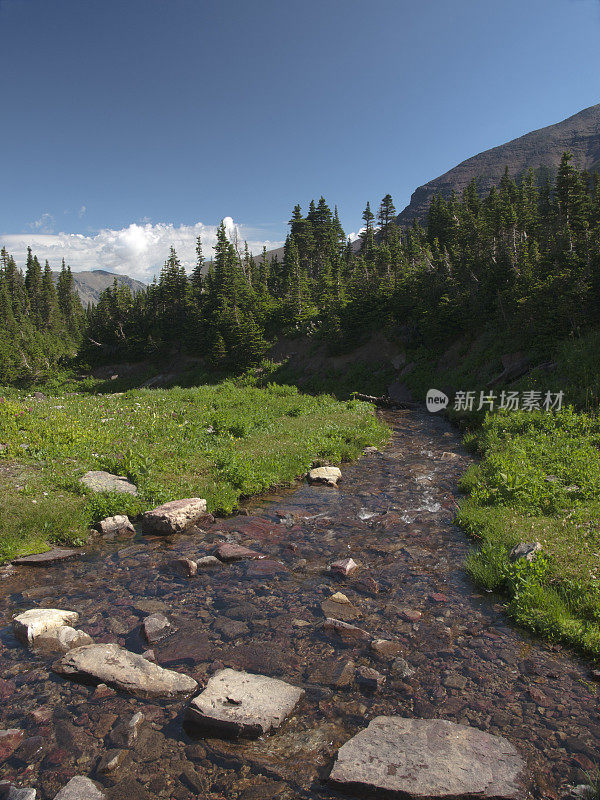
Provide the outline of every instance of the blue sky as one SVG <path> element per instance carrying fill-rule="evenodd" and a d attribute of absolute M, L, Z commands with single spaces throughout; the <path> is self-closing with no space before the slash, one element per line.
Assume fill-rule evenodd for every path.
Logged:
<path fill-rule="evenodd" d="M 209 249 L 217 222 L 228 216 L 255 248 L 283 240 L 291 208 L 324 194 L 332 205 L 337 203 L 346 232 L 357 231 L 366 199 L 374 205 L 390 191 L 400 211 L 415 188 L 473 154 L 563 118 L 600 101 L 600 0 L 372 0 L 369 4 L 355 0 L 232 0 L 228 3 L 199 0 L 0 0 L 2 123 L 0 130 L 3 192 L 0 201 L 0 239 L 20 258 L 27 240 L 54 264 L 64 254 L 76 269 L 101 267 L 148 278 L 164 259 L 172 240 L 186 261 L 192 260 L 194 235 L 202 233 Z"/>

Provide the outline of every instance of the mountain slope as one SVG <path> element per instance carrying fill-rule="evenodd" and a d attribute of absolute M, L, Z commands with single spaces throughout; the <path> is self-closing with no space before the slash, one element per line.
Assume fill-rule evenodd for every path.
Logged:
<path fill-rule="evenodd" d="M 573 153 L 575 163 L 582 169 L 600 171 L 600 104 L 590 107 L 561 122 L 529 133 L 514 140 L 481 153 L 464 161 L 444 174 L 416 189 L 409 204 L 397 217 L 398 222 L 404 226 L 409 225 L 416 219 L 423 219 L 431 199 L 438 192 L 447 198 L 453 190 L 459 195 L 474 177 L 481 193 L 485 193 L 498 182 L 507 166 L 512 177 L 518 177 L 532 167 L 542 179 L 547 175 L 554 176 L 562 155 L 567 150 Z"/>
<path fill-rule="evenodd" d="M 118 275 L 105 270 L 98 269 L 84 272 L 72 272 L 73 276 L 74 288 L 77 292 L 84 307 L 91 303 L 96 305 L 101 294 L 104 290 L 112 285 L 115 277 L 119 285 L 128 286 L 134 294 L 146 288 L 145 284 L 137 280 L 131 278 L 125 275 Z M 56 281 L 59 273 L 54 272 L 53 276 Z"/>

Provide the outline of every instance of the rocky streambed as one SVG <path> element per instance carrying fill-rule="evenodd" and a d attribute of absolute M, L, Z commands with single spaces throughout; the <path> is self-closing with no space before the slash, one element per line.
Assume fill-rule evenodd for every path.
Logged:
<path fill-rule="evenodd" d="M 52 800 L 75 775 L 93 779 L 106 799 L 247 800 L 342 797 L 347 791 L 366 798 L 364 786 L 351 784 L 356 776 L 368 782 L 369 765 L 356 765 L 361 752 L 382 759 L 390 742 L 403 735 L 418 762 L 425 741 L 451 756 L 453 780 L 482 780 L 476 759 L 487 752 L 494 764 L 525 762 L 524 783 L 514 797 L 563 798 L 595 768 L 600 738 L 596 684 L 589 683 L 590 667 L 559 647 L 543 645 L 508 624 L 499 606 L 468 584 L 462 565 L 470 544 L 452 523 L 458 477 L 470 461 L 456 434 L 443 420 L 413 412 L 384 412 L 395 434 L 384 453 L 372 452 L 345 468 L 338 489 L 314 483 L 249 502 L 246 513 L 175 537 L 148 536 L 97 542 L 76 559 L 2 569 L 0 664 L 0 779 L 21 787 L 34 787 L 42 800 Z M 187 697 L 143 697 L 52 669 L 58 655 L 25 646 L 14 637 L 12 617 L 34 607 L 77 611 L 77 627 L 100 645 L 117 645 L 169 670 L 185 674 L 200 685 Z M 231 739 L 197 725 L 211 697 L 190 712 L 190 701 L 212 678 L 230 681 L 221 701 L 233 709 L 244 702 L 244 684 L 237 671 L 278 679 L 277 684 L 259 686 L 256 697 L 276 697 L 282 680 L 296 689 L 271 733 L 250 739 Z M 493 735 L 486 738 L 461 728 L 458 737 L 446 723 L 457 723 Z M 384 739 L 364 739 L 366 726 Z M 333 773 L 334 782 L 328 780 L 338 752 L 345 745 Z M 490 775 L 490 793 L 503 776 Z M 428 726 L 418 720 L 444 720 Z"/>

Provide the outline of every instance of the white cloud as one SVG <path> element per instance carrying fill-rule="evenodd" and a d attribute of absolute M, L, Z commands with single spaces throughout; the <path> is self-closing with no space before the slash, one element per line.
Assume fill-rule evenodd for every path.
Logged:
<path fill-rule="evenodd" d="M 82 205 L 79 210 L 78 213 L 78 217 L 81 218 L 84 216 L 87 210 L 85 205 Z"/>
<path fill-rule="evenodd" d="M 0 246 L 4 246 L 22 266 L 24 262 L 28 245 L 43 263 L 47 258 L 53 268 L 59 267 L 62 257 L 76 271 L 87 271 L 93 269 L 102 269 L 121 274 L 126 274 L 149 283 L 168 257 L 170 245 L 174 246 L 181 262 L 190 273 L 196 259 L 195 250 L 197 236 L 201 235 L 204 255 L 207 260 L 213 256 L 212 248 L 216 241 L 216 226 L 205 225 L 200 222 L 193 225 L 175 226 L 169 223 L 152 223 L 133 224 L 119 230 L 103 229 L 92 235 L 65 233 L 54 234 L 43 229 L 42 225 L 50 222 L 47 220 L 39 226 L 32 228 L 32 233 L 0 235 Z M 252 253 L 261 253 L 264 244 L 269 249 L 281 246 L 282 242 L 264 239 L 264 231 L 235 224 L 231 217 L 225 217 L 224 222 L 230 239 L 237 233 L 239 247 L 246 239 Z"/>
<path fill-rule="evenodd" d="M 42 214 L 40 218 L 28 224 L 28 228 L 32 231 L 39 233 L 50 234 L 54 232 L 55 219 L 52 215 L 46 212 L 47 213 Z"/>

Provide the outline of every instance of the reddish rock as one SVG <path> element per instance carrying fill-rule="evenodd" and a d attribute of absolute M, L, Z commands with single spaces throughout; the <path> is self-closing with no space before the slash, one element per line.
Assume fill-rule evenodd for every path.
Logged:
<path fill-rule="evenodd" d="M 434 602 L 439 603 L 443 603 L 447 602 L 449 598 L 444 594 L 442 593 L 433 593 L 428 597 Z"/>
<path fill-rule="evenodd" d="M 422 615 L 420 611 L 409 609 L 403 609 L 400 613 L 401 618 L 408 622 L 414 623 L 421 619 Z"/>
<path fill-rule="evenodd" d="M 246 572 L 246 577 L 271 577 L 288 571 L 283 563 L 273 560 L 264 558 L 248 565 Z"/>
<path fill-rule="evenodd" d="M 171 566 L 175 573 L 181 577 L 191 577 L 196 575 L 198 567 L 197 563 L 189 558 L 182 557 L 172 560 Z"/>
<path fill-rule="evenodd" d="M 351 558 L 347 558 L 345 559 L 341 559 L 334 562 L 330 565 L 330 570 L 332 573 L 346 577 L 354 573 L 358 568 L 358 564 Z"/>
<path fill-rule="evenodd" d="M 4 729 L 0 731 L 0 763 L 2 763 L 10 757 L 17 748 L 25 736 L 24 730 L 20 729 Z"/>
<path fill-rule="evenodd" d="M 16 689 L 16 685 L 13 681 L 0 678 L 0 700 L 5 700 L 13 694 Z"/>
<path fill-rule="evenodd" d="M 248 548 L 234 543 L 223 543 L 216 549 L 216 556 L 222 561 L 227 562 L 240 560 L 265 559 L 264 555 Z"/>
<path fill-rule="evenodd" d="M 347 644 L 356 644 L 370 642 L 371 636 L 365 631 L 355 626 L 333 618 L 327 618 L 323 624 L 323 630 L 328 634 Z"/>

